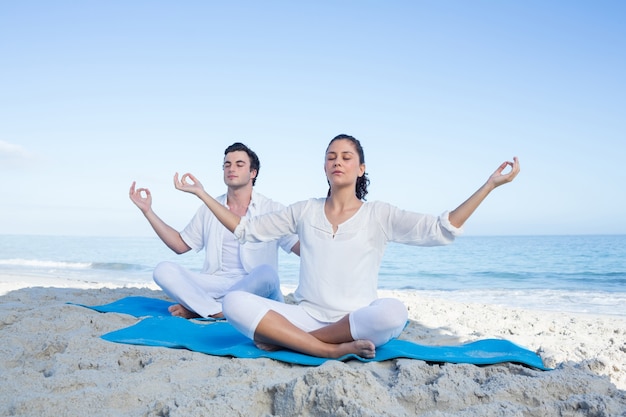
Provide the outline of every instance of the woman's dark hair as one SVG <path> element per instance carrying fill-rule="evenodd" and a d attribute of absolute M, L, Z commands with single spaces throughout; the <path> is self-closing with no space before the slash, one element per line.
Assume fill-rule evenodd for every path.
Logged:
<path fill-rule="evenodd" d="M 243 151 L 247 153 L 249 157 L 250 161 L 250 173 L 253 169 L 257 171 L 256 177 L 252 179 L 252 185 L 254 186 L 259 175 L 260 167 L 260 162 L 258 157 L 255 152 L 242 143 L 236 142 L 226 148 L 224 152 L 224 157 L 229 153 L 237 151 Z"/>
<path fill-rule="evenodd" d="M 363 147 L 357 139 L 349 135 L 344 134 L 340 134 L 333 138 L 329 143 L 327 150 L 334 141 L 339 140 L 348 140 L 353 143 L 357 151 L 359 158 L 359 163 L 364 165 L 365 161 Z M 356 197 L 360 200 L 366 200 L 365 196 L 368 194 L 367 188 L 370 182 L 366 172 L 362 176 L 357 178 L 355 189 Z M 331 193 L 330 187 L 327 194 L 327 198 Z"/>

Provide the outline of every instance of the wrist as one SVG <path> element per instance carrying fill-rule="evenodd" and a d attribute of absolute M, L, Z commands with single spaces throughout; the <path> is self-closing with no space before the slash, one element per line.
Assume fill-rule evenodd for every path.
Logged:
<path fill-rule="evenodd" d="M 483 186 L 483 188 L 487 194 L 494 190 L 497 186 L 496 184 L 491 181 L 487 181 Z"/>

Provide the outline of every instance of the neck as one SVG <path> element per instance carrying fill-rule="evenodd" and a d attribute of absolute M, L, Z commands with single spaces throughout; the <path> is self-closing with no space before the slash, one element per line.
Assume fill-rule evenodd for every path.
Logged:
<path fill-rule="evenodd" d="M 249 205 L 251 201 L 252 190 L 252 186 L 247 186 L 240 188 L 235 188 L 229 187 L 227 191 L 227 198 L 226 202 L 230 210 L 242 216 L 246 213 Z"/>
<path fill-rule="evenodd" d="M 326 204 L 330 206 L 337 207 L 348 207 L 352 206 L 356 204 L 360 205 L 361 202 L 356 196 L 354 189 L 343 188 L 339 189 L 331 189 L 331 195 L 327 199 Z"/>

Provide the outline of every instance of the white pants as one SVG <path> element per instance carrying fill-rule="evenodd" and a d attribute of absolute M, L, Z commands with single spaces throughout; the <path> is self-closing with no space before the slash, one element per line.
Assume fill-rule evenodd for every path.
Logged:
<path fill-rule="evenodd" d="M 254 333 L 261 319 L 271 310 L 277 312 L 297 327 L 308 332 L 324 327 L 332 323 L 319 321 L 308 314 L 301 306 L 287 304 L 259 297 L 253 294 L 237 291 L 227 293 L 223 300 L 223 311 L 225 316 L 234 327 L 249 338 L 254 340 Z M 369 305 L 361 308 L 349 314 L 350 332 L 354 340 L 364 339 L 372 342 L 375 346 L 379 346 L 398 336 L 405 327 L 408 317 L 408 311 L 401 301 L 391 298 L 382 298 L 374 301 Z"/>
<path fill-rule="evenodd" d="M 278 302 L 284 301 L 280 288 L 280 282 L 276 271 L 268 265 L 263 265 L 254 269 L 247 275 L 243 276 L 238 280 L 229 277 L 193 272 L 173 262 L 166 261 L 158 264 L 154 270 L 153 277 L 155 283 L 161 287 L 165 293 L 179 304 L 203 317 L 207 317 L 222 312 L 222 298 L 228 293 L 235 290 L 253 293 L 261 297 L 267 297 Z"/>

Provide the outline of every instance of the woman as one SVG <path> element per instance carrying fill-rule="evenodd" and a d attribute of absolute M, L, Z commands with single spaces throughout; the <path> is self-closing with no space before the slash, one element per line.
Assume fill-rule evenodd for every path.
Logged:
<path fill-rule="evenodd" d="M 174 178 L 176 189 L 197 195 L 225 226 L 242 242 L 256 242 L 273 240 L 294 232 L 299 236 L 301 261 L 299 285 L 295 292 L 296 305 L 289 305 L 238 291 L 230 293 L 223 299 L 223 311 L 229 322 L 263 349 L 270 350 L 285 348 L 319 357 L 337 358 L 347 354 L 356 354 L 365 358 L 374 358 L 376 347 L 399 335 L 405 325 L 408 316 L 406 307 L 398 300 L 390 298 L 377 299 L 377 277 L 385 246 L 389 241 L 422 246 L 450 244 L 464 223 L 492 190 L 513 180 L 519 171 L 519 161 L 503 162 L 482 187 L 457 208 L 438 217 L 405 211 L 383 202 L 364 202 L 368 183 L 362 146 L 358 140 L 348 135 L 339 135 L 331 140 L 326 151 L 325 172 L 330 188 L 327 197 L 295 203 L 283 210 L 250 219 L 243 219 L 227 210 L 206 193 L 198 180 L 188 172 L 179 180 L 177 173 Z M 507 174 L 503 172 L 508 166 L 512 168 Z"/>

